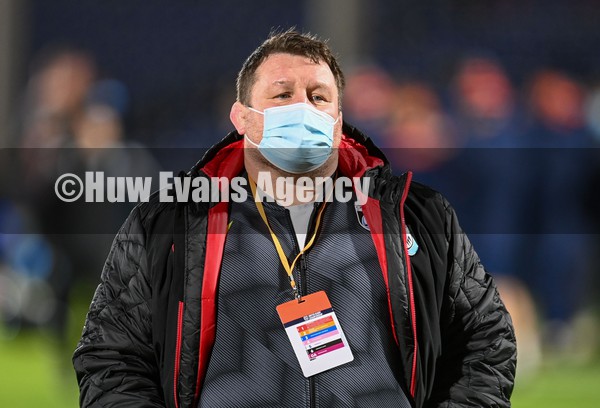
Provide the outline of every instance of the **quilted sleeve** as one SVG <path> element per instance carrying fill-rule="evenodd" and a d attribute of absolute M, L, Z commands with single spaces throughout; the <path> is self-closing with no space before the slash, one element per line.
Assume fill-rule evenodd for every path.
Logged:
<path fill-rule="evenodd" d="M 139 211 L 135 209 L 116 236 L 101 275 L 101 282 L 94 295 L 83 330 L 82 337 L 74 353 L 73 362 L 80 389 L 80 407 L 159 407 L 164 406 L 162 395 L 159 385 L 158 370 L 151 344 L 150 287 L 143 230 L 140 220 Z"/>
<path fill-rule="evenodd" d="M 459 225 L 455 213 L 446 202 L 447 225 L 446 234 L 449 241 L 449 254 L 450 272 L 448 290 L 444 305 L 444 317 L 442 357 L 439 362 L 435 391 L 437 395 L 436 407 L 510 407 L 510 398 L 513 388 L 516 365 L 516 342 L 511 319 L 501 299 L 491 276 L 486 272 L 469 240 Z"/>

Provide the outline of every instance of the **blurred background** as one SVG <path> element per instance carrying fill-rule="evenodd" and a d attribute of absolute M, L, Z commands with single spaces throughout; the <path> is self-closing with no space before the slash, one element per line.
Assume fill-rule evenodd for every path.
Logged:
<path fill-rule="evenodd" d="M 343 105 L 344 119 L 367 133 L 384 151 L 398 172 L 414 170 L 414 179 L 438 189 L 450 200 L 488 271 L 495 277 L 516 325 L 519 351 L 518 374 L 513 400 L 514 407 L 597 407 L 600 403 L 599 255 L 600 233 L 600 52 L 600 6 L 593 0 L 461 0 L 375 0 L 183 1 L 0 0 L 0 407 L 77 407 L 77 385 L 70 361 L 112 238 L 132 207 L 127 204 L 57 206 L 53 184 L 60 173 L 93 170 L 115 175 L 156 175 L 156 171 L 189 169 L 205 150 L 233 129 L 227 116 L 235 97 L 235 77 L 245 58 L 275 29 L 297 28 L 327 38 L 342 64 L 348 80 Z"/>

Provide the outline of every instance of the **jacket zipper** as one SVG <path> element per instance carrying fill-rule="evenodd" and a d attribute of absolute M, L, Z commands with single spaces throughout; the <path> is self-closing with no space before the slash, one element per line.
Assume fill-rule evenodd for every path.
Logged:
<path fill-rule="evenodd" d="M 300 275 L 302 276 L 301 285 L 301 295 L 306 295 L 307 293 L 306 277 L 307 271 L 307 267 L 304 253 L 300 259 Z M 315 388 L 314 377 L 312 376 L 308 378 L 309 392 L 309 408 L 316 408 L 315 392 Z"/>
<path fill-rule="evenodd" d="M 300 295 L 303 296 L 307 294 L 306 274 L 307 274 L 306 254 L 302 254 L 299 260 L 297 280 L 299 284 Z M 315 386 L 314 379 L 312 376 L 308 378 L 309 407 L 310 408 L 316 408 L 315 391 Z M 292 240 L 297 254 L 300 250 L 290 213 L 287 210 L 287 217 L 292 230 Z M 314 213 L 314 209 L 311 215 L 306 233 L 307 238 L 311 232 L 311 228 L 313 224 Z"/>

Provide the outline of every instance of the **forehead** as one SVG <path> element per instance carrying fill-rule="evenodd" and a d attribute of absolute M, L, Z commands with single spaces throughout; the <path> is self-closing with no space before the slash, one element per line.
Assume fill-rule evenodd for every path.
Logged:
<path fill-rule="evenodd" d="M 298 83 L 308 85 L 318 84 L 331 87 L 337 90 L 334 76 L 331 70 L 327 64 L 321 61 L 317 64 L 309 58 L 304 56 L 281 53 L 277 53 L 271 55 L 265 59 L 257 69 L 255 77 L 256 78 L 255 85 L 264 87 L 273 86 L 284 83 Z"/>

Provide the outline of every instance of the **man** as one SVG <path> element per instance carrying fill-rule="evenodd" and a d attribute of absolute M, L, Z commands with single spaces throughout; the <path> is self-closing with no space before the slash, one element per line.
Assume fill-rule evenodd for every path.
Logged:
<path fill-rule="evenodd" d="M 158 194 L 134 210 L 115 239 L 74 357 L 83 406 L 215 407 L 345 407 L 510 406 L 516 355 L 515 340 L 510 319 L 490 276 L 486 274 L 448 203 L 438 193 L 411 181 L 411 173 L 393 177 L 384 155 L 360 131 L 342 122 L 341 102 L 344 77 L 328 46 L 312 36 L 289 31 L 271 36 L 247 59 L 238 76 L 237 97 L 230 116 L 236 130 L 217 145 L 187 174 L 190 178 L 241 177 L 250 198 L 244 201 L 162 203 Z M 278 177 L 289 177 L 298 182 L 303 175 L 317 182 L 319 177 L 354 177 L 369 184 L 357 183 L 350 201 L 331 199 L 331 189 L 313 202 L 303 203 L 298 194 L 284 206 L 267 198 L 277 195 Z M 268 199 L 252 200 L 254 192 Z"/>

